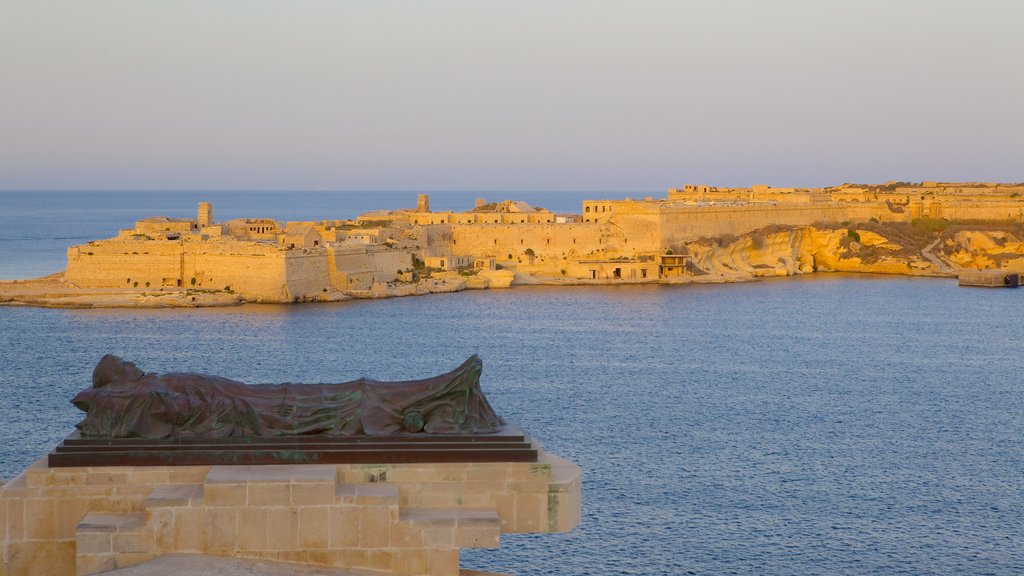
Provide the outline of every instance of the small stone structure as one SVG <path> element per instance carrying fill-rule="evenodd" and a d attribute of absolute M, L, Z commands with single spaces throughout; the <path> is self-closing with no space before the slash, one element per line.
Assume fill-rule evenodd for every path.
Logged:
<path fill-rule="evenodd" d="M 43 458 L 0 490 L 0 576 L 84 576 L 141 563 L 166 555 L 181 553 L 294 562 L 327 567 L 374 570 L 385 574 L 455 576 L 459 574 L 459 549 L 469 547 L 497 548 L 501 532 L 567 532 L 580 521 L 580 468 L 551 454 L 542 454 L 536 463 L 375 464 L 252 466 L 188 466 L 49 468 Z"/>

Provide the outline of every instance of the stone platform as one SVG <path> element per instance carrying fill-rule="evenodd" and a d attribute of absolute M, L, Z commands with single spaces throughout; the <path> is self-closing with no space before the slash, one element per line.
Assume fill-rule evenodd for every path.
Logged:
<path fill-rule="evenodd" d="M 459 549 L 466 547 L 498 547 L 501 532 L 563 532 L 580 522 L 580 469 L 572 463 L 545 453 L 536 444 L 536 462 L 147 466 L 50 467 L 45 457 L 0 489 L 0 576 L 36 575 L 83 576 L 140 565 L 168 555 L 183 554 L 299 564 L 305 567 L 412 576 L 460 576 Z"/>

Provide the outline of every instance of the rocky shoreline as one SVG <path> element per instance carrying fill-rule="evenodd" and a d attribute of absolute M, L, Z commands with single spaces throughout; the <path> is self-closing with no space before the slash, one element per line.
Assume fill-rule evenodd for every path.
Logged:
<path fill-rule="evenodd" d="M 344 291 L 330 289 L 314 295 L 284 300 L 250 299 L 233 291 L 170 287 L 156 288 L 81 288 L 66 280 L 63 273 L 30 280 L 0 281 L 0 306 L 26 306 L 60 308 L 199 308 L 236 306 L 252 303 L 284 304 L 392 298 L 531 285 L 567 286 L 726 284 L 823 273 L 847 273 L 952 278 L 962 269 L 1016 269 L 1024 265 L 1024 241 L 1018 240 L 1018 231 L 979 226 L 961 226 L 938 233 L 916 233 L 911 228 L 862 225 L 858 227 L 803 227 L 764 229 L 736 238 L 702 238 L 674 247 L 677 253 L 686 254 L 690 264 L 685 274 L 659 278 L 575 278 L 559 274 L 558 262 L 547 264 L 541 261 L 529 266 L 504 261 L 499 269 L 467 272 L 431 270 L 414 281 L 374 282 L 369 289 Z"/>

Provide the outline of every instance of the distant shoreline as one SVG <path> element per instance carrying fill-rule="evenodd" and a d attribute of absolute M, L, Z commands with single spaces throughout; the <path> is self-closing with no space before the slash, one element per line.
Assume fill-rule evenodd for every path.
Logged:
<path fill-rule="evenodd" d="M 410 289 L 389 291 L 377 294 L 337 294 L 324 298 L 282 302 L 250 301 L 238 295 L 224 292 L 171 288 L 145 289 L 103 289 L 74 287 L 63 281 L 63 272 L 39 278 L 16 280 L 0 280 L 0 306 L 66 309 L 154 309 L 185 308 L 189 309 L 235 307 L 250 305 L 287 305 L 340 302 L 370 299 L 385 299 L 478 290 L 499 290 L 533 286 L 572 288 L 621 286 L 675 286 L 732 284 L 801 278 L 810 278 L 828 275 L 919 278 L 955 278 L 956 274 L 928 273 L 898 274 L 863 271 L 820 271 L 786 276 L 696 276 L 677 279 L 650 279 L 646 280 L 555 278 L 523 275 L 506 288 L 472 288 L 455 284 L 442 284 L 434 288 L 420 283 L 407 285 Z"/>

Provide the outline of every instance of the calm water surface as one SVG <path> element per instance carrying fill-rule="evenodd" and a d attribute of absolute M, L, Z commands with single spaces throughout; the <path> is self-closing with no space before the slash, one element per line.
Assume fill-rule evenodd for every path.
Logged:
<path fill-rule="evenodd" d="M 253 382 L 337 382 L 365 375 L 383 379 L 415 379 L 447 371 L 475 352 L 484 359 L 483 386 L 497 412 L 525 427 L 547 450 L 578 462 L 584 469 L 584 521 L 566 535 L 506 535 L 499 550 L 465 551 L 463 565 L 524 575 L 723 574 L 1024 574 L 1024 395 L 1021 329 L 1024 295 L 1020 290 L 960 289 L 950 280 L 826 276 L 709 287 L 520 288 L 390 300 L 292 306 L 262 306 L 196 311 L 80 311 L 0 307 L 0 478 L 13 476 L 56 444 L 81 417 L 67 401 L 89 382 L 92 367 L 103 353 L 116 353 L 151 371 L 195 370 Z"/>

